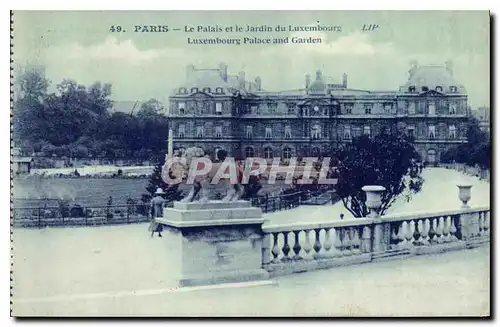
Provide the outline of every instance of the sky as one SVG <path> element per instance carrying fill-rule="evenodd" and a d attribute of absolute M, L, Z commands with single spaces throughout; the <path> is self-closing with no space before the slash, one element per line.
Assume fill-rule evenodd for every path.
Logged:
<path fill-rule="evenodd" d="M 153 98 L 166 102 L 173 89 L 184 82 L 188 63 L 198 68 L 217 68 L 220 62 L 226 62 L 230 74 L 236 75 L 243 70 L 251 81 L 259 75 L 262 80 L 262 88 L 271 91 L 304 88 L 305 74 L 314 75 L 317 69 L 341 82 L 343 73 L 348 73 L 348 87 L 373 90 L 396 90 L 407 81 L 411 61 L 416 60 L 421 64 L 444 64 L 448 60 L 453 61 L 455 79 L 467 89 L 471 108 L 490 104 L 490 16 L 486 11 L 281 11 L 39 11 L 15 11 L 13 17 L 14 25 L 13 54 L 14 66 L 37 65 L 45 67 L 46 77 L 52 81 L 51 89 L 64 78 L 70 78 L 85 86 L 97 81 L 111 83 L 113 101 L 142 101 Z M 271 32 L 237 33 L 233 32 L 191 33 L 184 32 L 185 27 L 212 26 L 227 27 L 237 25 L 267 25 L 274 29 L 276 25 L 313 26 L 318 22 L 322 25 L 341 26 L 341 32 Z M 322 44 L 210 45 L 188 45 L 187 38 L 217 38 L 240 37 L 276 37 L 309 36 L 322 38 Z M 170 32 L 134 32 L 136 25 L 168 25 Z M 375 24 L 379 26 L 375 31 L 361 31 L 364 24 Z M 111 26 L 122 26 L 122 32 L 110 32 Z"/>

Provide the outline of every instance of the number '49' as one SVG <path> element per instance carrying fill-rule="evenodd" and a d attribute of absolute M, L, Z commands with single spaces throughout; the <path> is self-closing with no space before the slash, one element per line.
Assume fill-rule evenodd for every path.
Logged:
<path fill-rule="evenodd" d="M 122 27 L 118 25 L 119 26 L 115 26 L 113 24 L 110 28 L 110 32 L 121 32 L 123 31 Z"/>

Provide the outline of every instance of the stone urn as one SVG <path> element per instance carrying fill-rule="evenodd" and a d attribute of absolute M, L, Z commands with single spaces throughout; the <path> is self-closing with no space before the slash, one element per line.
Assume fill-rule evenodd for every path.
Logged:
<path fill-rule="evenodd" d="M 380 208 L 382 204 L 382 194 L 386 189 L 385 187 L 378 185 L 367 185 L 361 188 L 366 194 L 366 205 L 370 211 L 369 215 L 367 216 L 372 217 L 377 217 L 379 213 Z"/>
<path fill-rule="evenodd" d="M 469 205 L 467 204 L 471 197 L 471 191 L 472 185 L 470 184 L 459 184 L 457 186 L 459 190 L 459 198 L 461 202 L 462 200 L 462 208 L 469 208 Z"/>

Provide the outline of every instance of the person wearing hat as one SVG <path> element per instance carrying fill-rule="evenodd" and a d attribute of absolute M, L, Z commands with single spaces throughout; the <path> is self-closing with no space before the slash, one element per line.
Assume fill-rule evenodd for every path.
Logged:
<path fill-rule="evenodd" d="M 163 217 L 163 208 L 166 202 L 164 198 L 165 193 L 162 188 L 157 188 L 154 198 L 151 201 L 151 223 L 150 225 L 151 237 L 153 237 L 155 232 L 158 232 L 158 236 L 161 237 L 162 225 L 157 223 L 155 220 L 158 217 Z"/>

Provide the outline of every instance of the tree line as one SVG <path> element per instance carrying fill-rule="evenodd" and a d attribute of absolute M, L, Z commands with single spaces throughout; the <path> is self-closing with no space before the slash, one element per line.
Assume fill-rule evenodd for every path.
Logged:
<path fill-rule="evenodd" d="M 19 147 L 24 155 L 35 153 L 45 157 L 100 158 L 138 158 L 148 160 L 155 159 L 162 153 L 167 152 L 168 142 L 168 119 L 160 113 L 164 108 L 158 100 L 151 99 L 141 104 L 134 113 L 112 112 L 111 85 L 97 82 L 87 87 L 69 79 L 64 80 L 57 84 L 54 92 L 48 91 L 51 82 L 43 76 L 41 72 L 34 69 L 24 69 L 15 79 L 17 90 L 14 94 L 12 117 L 14 146 Z"/>

